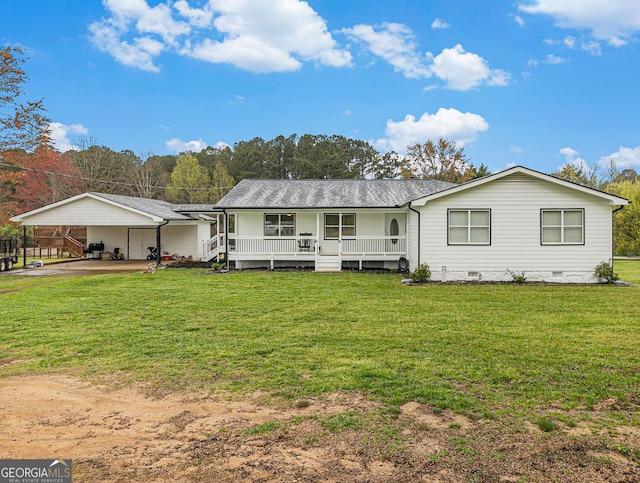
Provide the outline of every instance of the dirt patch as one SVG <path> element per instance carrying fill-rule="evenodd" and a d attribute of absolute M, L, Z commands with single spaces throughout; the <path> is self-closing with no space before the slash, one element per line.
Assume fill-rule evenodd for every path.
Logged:
<path fill-rule="evenodd" d="M 445 411 L 437 414 L 428 407 L 412 401 L 393 411 L 360 397 L 340 394 L 283 405 L 263 405 L 258 397 L 238 401 L 219 395 L 212 397 L 198 393 L 172 393 L 160 398 L 150 398 L 134 388 L 112 390 L 63 375 L 0 378 L 0 458 L 73 458 L 75 481 L 147 481 L 319 481 L 390 482 L 417 481 L 440 482 L 477 481 L 488 482 L 543 481 L 639 482 L 640 434 L 637 427 L 617 427 L 613 433 L 602 429 L 571 434 L 563 429 L 546 434 L 519 421 L 473 420 Z"/>

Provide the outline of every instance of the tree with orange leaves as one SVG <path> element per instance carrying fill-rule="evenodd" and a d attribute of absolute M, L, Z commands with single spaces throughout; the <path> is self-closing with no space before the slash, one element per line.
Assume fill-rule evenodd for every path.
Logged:
<path fill-rule="evenodd" d="M 10 215 L 16 213 L 18 203 L 13 198 L 17 185 L 25 175 L 25 171 L 20 171 L 22 164 L 36 148 L 50 144 L 49 120 L 44 114 L 43 99 L 34 102 L 25 100 L 23 86 L 29 78 L 23 68 L 25 61 L 23 49 L 16 47 L 8 46 L 0 48 L 0 224 L 6 224 Z"/>

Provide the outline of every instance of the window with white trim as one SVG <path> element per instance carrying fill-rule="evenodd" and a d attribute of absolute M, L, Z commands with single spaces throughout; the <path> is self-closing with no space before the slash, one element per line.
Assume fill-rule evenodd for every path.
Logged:
<path fill-rule="evenodd" d="M 541 245 L 584 244 L 584 209 L 541 209 Z"/>
<path fill-rule="evenodd" d="M 355 236 L 356 232 L 356 214 L 325 213 L 325 239 L 335 239 L 343 237 Z"/>
<path fill-rule="evenodd" d="M 234 214 L 228 214 L 228 234 L 236 234 L 236 215 Z"/>
<path fill-rule="evenodd" d="M 291 213 L 286 214 L 282 213 L 268 213 L 264 215 L 264 232 L 265 236 L 295 236 L 295 214 Z"/>
<path fill-rule="evenodd" d="M 487 209 L 476 210 L 468 209 L 450 209 L 448 212 L 448 245 L 490 245 L 491 241 L 491 210 Z"/>

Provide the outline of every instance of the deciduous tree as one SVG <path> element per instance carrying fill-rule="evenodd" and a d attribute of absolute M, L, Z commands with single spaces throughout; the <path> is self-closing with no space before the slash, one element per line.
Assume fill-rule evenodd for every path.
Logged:
<path fill-rule="evenodd" d="M 608 184 L 606 188 L 606 192 L 628 199 L 631 203 L 615 213 L 613 228 L 615 253 L 619 255 L 640 255 L 640 182 L 626 179 Z"/>
<path fill-rule="evenodd" d="M 13 149 L 23 149 L 30 152 L 39 146 L 50 142 L 50 136 L 48 126 L 50 121 L 44 114 L 43 100 L 33 101 L 24 100 L 24 85 L 29 77 L 23 69 L 25 61 L 23 49 L 17 47 L 8 46 L 0 48 L 0 153 Z"/>
<path fill-rule="evenodd" d="M 0 224 L 8 223 L 8 218 L 20 210 L 18 202 L 13 198 L 17 185 L 25 177 L 25 172 L 18 169 L 20 160 L 24 161 L 28 153 L 33 151 L 38 146 L 46 145 L 50 142 L 48 126 L 50 121 L 44 114 L 43 100 L 33 101 L 25 100 L 24 85 L 29 78 L 22 66 L 26 62 L 23 50 L 17 47 L 7 46 L 0 48 Z"/>
<path fill-rule="evenodd" d="M 207 202 L 211 185 L 211 179 L 207 169 L 200 165 L 196 157 L 191 154 L 184 154 L 178 157 L 178 161 L 171 175 L 171 182 L 168 188 L 168 196 L 170 201 L 177 203 L 185 203 L 190 204 Z"/>
<path fill-rule="evenodd" d="M 455 141 L 441 138 L 435 143 L 429 139 L 425 144 L 417 143 L 407 147 L 407 164 L 402 173 L 405 178 L 414 177 L 426 179 L 433 179 L 458 183 L 464 182 L 474 178 L 474 171 L 471 167 L 464 152 L 464 148 L 459 148 Z"/>
<path fill-rule="evenodd" d="M 69 197 L 82 192 L 75 177 L 78 173 L 69 156 L 62 155 L 47 146 L 40 146 L 35 151 L 24 156 L 24 160 L 19 161 L 24 170 L 24 175 L 16 186 L 14 198 L 19 204 L 21 211 L 28 211 Z"/>
<path fill-rule="evenodd" d="M 212 190 L 208 198 L 208 202 L 214 203 L 220 200 L 224 195 L 228 193 L 235 184 L 234 178 L 230 176 L 225 165 L 221 160 L 215 165 L 212 177 Z"/>

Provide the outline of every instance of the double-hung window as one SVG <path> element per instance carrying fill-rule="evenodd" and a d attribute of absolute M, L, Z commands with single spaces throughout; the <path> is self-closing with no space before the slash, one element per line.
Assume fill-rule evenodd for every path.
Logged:
<path fill-rule="evenodd" d="M 541 245 L 584 244 L 584 209 L 541 209 Z"/>
<path fill-rule="evenodd" d="M 286 214 L 280 214 L 276 213 L 272 214 L 265 214 L 264 221 L 264 232 L 265 236 L 295 236 L 295 214 L 290 213 Z"/>
<path fill-rule="evenodd" d="M 448 209 L 448 245 L 490 245 L 491 241 L 491 211 L 488 209 Z"/>
<path fill-rule="evenodd" d="M 345 237 L 355 236 L 356 232 L 356 214 L 341 214 L 325 213 L 325 239 L 335 239 Z"/>

